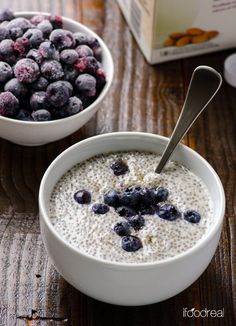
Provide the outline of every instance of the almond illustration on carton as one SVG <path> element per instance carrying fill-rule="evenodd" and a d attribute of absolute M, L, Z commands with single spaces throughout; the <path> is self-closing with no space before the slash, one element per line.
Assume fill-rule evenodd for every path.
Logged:
<path fill-rule="evenodd" d="M 208 39 L 209 39 L 205 33 L 204 34 L 196 36 L 193 36 L 191 39 L 192 43 L 196 44 L 197 43 L 202 43 L 208 41 Z"/>
<path fill-rule="evenodd" d="M 193 36 L 195 36 L 202 35 L 205 31 L 202 30 L 202 29 L 195 27 L 191 27 L 193 28 L 190 28 L 186 30 L 186 34 Z"/>
<path fill-rule="evenodd" d="M 174 46 L 175 45 L 175 41 L 172 39 L 168 39 L 162 44 L 166 47 L 170 46 Z"/>
<path fill-rule="evenodd" d="M 189 36 L 185 36 L 177 40 L 175 45 L 178 47 L 181 47 L 186 45 L 190 43 L 191 43 L 191 37 Z"/>
<path fill-rule="evenodd" d="M 218 36 L 219 32 L 215 30 L 211 30 L 213 31 L 209 31 L 205 32 L 205 35 L 209 38 L 207 39 L 211 39 L 217 36 Z"/>
<path fill-rule="evenodd" d="M 187 35 L 185 34 L 187 33 L 175 32 L 177 33 L 173 33 L 169 35 L 169 38 L 175 40 L 177 40 Z"/>

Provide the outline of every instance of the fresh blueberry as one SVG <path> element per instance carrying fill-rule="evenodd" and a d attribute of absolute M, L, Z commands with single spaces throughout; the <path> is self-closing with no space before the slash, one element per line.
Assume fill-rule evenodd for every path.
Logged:
<path fill-rule="evenodd" d="M 51 113 L 48 111 L 44 109 L 39 109 L 41 110 L 34 111 L 31 115 L 34 121 L 47 121 L 51 120 Z"/>
<path fill-rule="evenodd" d="M 122 222 L 118 222 L 114 225 L 113 229 L 117 235 L 122 236 L 124 236 L 129 235 L 131 230 L 130 229 L 130 224 L 126 221 L 120 221 Z"/>
<path fill-rule="evenodd" d="M 131 207 L 136 207 L 139 202 L 139 190 L 138 190 L 134 187 L 130 187 L 126 189 L 126 191 L 120 194 L 120 201 L 121 205 Z"/>
<path fill-rule="evenodd" d="M 0 116 L 11 117 L 15 116 L 18 113 L 19 103 L 18 99 L 10 92 L 2 92 L 0 95 Z"/>
<path fill-rule="evenodd" d="M 75 86 L 79 92 L 80 93 L 84 94 L 89 97 L 92 97 L 96 95 L 96 80 L 92 75 L 86 74 L 80 74 L 75 81 Z"/>
<path fill-rule="evenodd" d="M 6 91 L 8 91 L 15 95 L 17 98 L 21 98 L 26 96 L 28 92 L 28 90 L 27 86 L 19 81 L 18 80 L 17 78 L 14 78 L 10 80 L 5 84 L 4 89 Z"/>
<path fill-rule="evenodd" d="M 112 207 L 118 207 L 120 204 L 119 195 L 121 194 L 117 191 L 115 190 L 111 190 L 107 192 L 104 196 L 104 203 Z"/>
<path fill-rule="evenodd" d="M 15 119 L 23 121 L 31 121 L 33 120 L 29 111 L 22 109 L 20 110 L 19 110 L 18 114 L 14 117 Z"/>
<path fill-rule="evenodd" d="M 5 39 L 0 42 L 0 57 L 5 61 L 11 65 L 16 63 L 18 53 L 15 51 L 14 46 L 14 41 L 9 39 Z"/>
<path fill-rule="evenodd" d="M 38 47 L 39 45 L 43 40 L 43 34 L 41 30 L 37 28 L 30 28 L 24 33 L 23 37 L 28 38 L 30 42 L 32 47 Z"/>
<path fill-rule="evenodd" d="M 48 59 L 50 60 L 44 60 L 41 65 L 41 72 L 43 76 L 47 79 L 51 81 L 57 81 L 61 79 L 64 75 L 64 74 L 61 63 L 56 60 Z"/>
<path fill-rule="evenodd" d="M 30 106 L 32 111 L 35 111 L 44 109 L 48 110 L 50 107 L 47 97 L 47 96 L 46 92 L 42 91 L 38 91 L 38 92 L 33 93 L 30 98 Z"/>
<path fill-rule="evenodd" d="M 0 61 L 0 81 L 1 83 L 5 83 L 7 81 L 12 77 L 13 73 L 11 66 L 7 63 L 2 61 Z"/>
<path fill-rule="evenodd" d="M 155 196 L 155 202 L 158 203 L 165 201 L 166 201 L 169 195 L 169 191 L 167 189 L 163 187 L 160 187 L 156 189 L 153 189 Z"/>
<path fill-rule="evenodd" d="M 12 40 L 16 40 L 18 38 L 22 37 L 24 33 L 22 29 L 19 27 L 15 27 L 9 30 L 9 32 L 10 36 Z"/>
<path fill-rule="evenodd" d="M 10 35 L 8 29 L 6 27 L 0 26 L 0 41 L 4 40 L 5 39 L 9 39 L 10 37 Z"/>
<path fill-rule="evenodd" d="M 171 204 L 164 204 L 158 208 L 158 212 L 157 212 L 159 217 L 166 220 L 170 221 L 174 221 L 175 220 L 181 216 L 181 214 L 175 206 Z"/>
<path fill-rule="evenodd" d="M 27 53 L 26 58 L 29 58 L 33 60 L 39 65 L 42 63 L 43 59 L 43 58 L 38 49 L 32 49 Z"/>
<path fill-rule="evenodd" d="M 77 59 L 78 59 L 78 55 L 76 51 L 73 49 L 64 49 L 60 54 L 60 60 L 66 64 L 74 64 Z"/>
<path fill-rule="evenodd" d="M 17 62 L 14 68 L 14 73 L 18 81 L 25 83 L 31 83 L 35 81 L 38 77 L 40 73 L 38 64 L 33 60 L 28 58 L 24 58 L 26 59 L 22 59 Z"/>
<path fill-rule="evenodd" d="M 126 174 L 126 173 L 129 169 L 126 163 L 121 159 L 118 160 L 111 165 L 111 169 L 112 169 L 115 176 L 118 176 Z"/>
<path fill-rule="evenodd" d="M 45 21 L 45 16 L 41 14 L 37 15 L 36 15 L 31 18 L 30 21 L 33 25 L 37 25 L 43 21 L 44 19 Z"/>
<path fill-rule="evenodd" d="M 146 207 L 150 207 L 148 206 L 155 204 L 155 195 L 153 191 L 147 187 L 144 187 L 139 190 L 139 194 L 140 206 Z"/>
<path fill-rule="evenodd" d="M 129 235 L 122 237 L 121 241 L 121 245 L 124 250 L 128 252 L 134 252 L 138 250 L 143 247 L 141 240 L 138 237 L 130 235 Z"/>
<path fill-rule="evenodd" d="M 199 223 L 199 222 L 201 218 L 201 216 L 197 211 L 193 210 L 189 210 L 185 212 L 184 215 L 184 219 L 189 222 L 192 223 Z"/>
<path fill-rule="evenodd" d="M 79 58 L 84 57 L 90 56 L 94 56 L 93 51 L 91 48 L 86 45 L 80 45 L 76 47 L 75 50 L 77 53 Z"/>
<path fill-rule="evenodd" d="M 99 67 L 98 62 L 93 56 L 89 56 L 87 57 L 82 57 L 78 59 L 75 63 L 75 68 L 81 73 L 87 73 L 95 75 Z"/>
<path fill-rule="evenodd" d="M 74 67 L 75 66 L 69 65 L 65 65 L 63 66 L 64 76 L 64 80 L 74 83 L 76 79 L 77 78 L 79 73 Z"/>
<path fill-rule="evenodd" d="M 137 215 L 137 211 L 130 207 L 122 206 L 120 206 L 116 208 L 116 212 L 120 215 L 119 216 L 123 217 L 127 217 Z"/>
<path fill-rule="evenodd" d="M 109 206 L 108 206 L 105 204 L 95 203 L 94 205 L 93 203 L 92 209 L 95 214 L 100 214 L 98 215 L 106 214 L 109 210 Z"/>
<path fill-rule="evenodd" d="M 47 91 L 48 100 L 50 104 L 56 107 L 60 107 L 66 104 L 72 94 L 73 88 L 71 84 L 69 82 L 65 81 L 58 81 L 51 83 L 47 88 L 46 93 Z"/>
<path fill-rule="evenodd" d="M 39 47 L 39 52 L 43 58 L 48 59 L 54 59 L 58 61 L 59 61 L 59 56 L 58 52 L 55 47 L 55 46 L 52 42 L 48 41 L 45 41 L 41 43 Z"/>
<path fill-rule="evenodd" d="M 48 21 L 50 20 L 45 19 L 43 20 L 37 24 L 37 28 L 43 33 L 43 37 L 46 38 L 48 38 L 53 29 L 52 24 Z"/>
<path fill-rule="evenodd" d="M 9 9 L 1 9 L 0 12 L 0 22 L 6 21 L 10 21 L 15 18 L 14 13 Z"/>
<path fill-rule="evenodd" d="M 61 16 L 55 15 L 50 15 L 52 16 L 48 16 L 50 17 L 48 18 L 53 27 L 53 29 L 58 29 L 59 27 L 59 29 L 63 28 L 63 21 Z"/>
<path fill-rule="evenodd" d="M 53 114 L 54 113 L 56 118 L 62 118 L 71 116 L 80 112 L 83 110 L 83 105 L 80 99 L 74 96 L 72 97 L 70 97 L 68 101 L 64 106 L 59 108 L 55 108 L 55 110 L 53 110 Z"/>
<path fill-rule="evenodd" d="M 84 190 L 81 190 L 77 191 L 74 195 L 74 200 L 80 204 L 89 204 L 91 201 L 91 195 L 89 191 L 82 189 Z"/>
<path fill-rule="evenodd" d="M 21 38 L 17 38 L 13 45 L 14 50 L 20 55 L 22 56 L 26 54 L 29 50 L 31 46 L 31 43 L 29 39 L 25 37 L 19 37 Z"/>
<path fill-rule="evenodd" d="M 127 219 L 130 225 L 136 230 L 140 230 L 145 224 L 145 220 L 143 216 L 141 215 L 134 215 L 136 216 L 131 216 L 127 217 Z"/>
<path fill-rule="evenodd" d="M 153 215 L 155 214 L 157 210 L 156 206 L 152 205 L 148 206 L 149 207 L 145 206 L 140 206 L 139 209 L 139 213 L 142 215 Z"/>
<path fill-rule="evenodd" d="M 35 82 L 31 84 L 31 86 L 32 90 L 37 91 L 45 91 L 48 85 L 49 84 L 47 79 L 41 76 L 35 81 Z"/>
<path fill-rule="evenodd" d="M 49 40 L 54 43 L 54 44 L 59 51 L 60 51 L 67 48 L 72 48 L 75 44 L 74 36 L 73 36 L 72 32 L 67 30 L 61 29 L 54 29 L 50 35 Z"/>
<path fill-rule="evenodd" d="M 8 30 L 10 30 L 17 27 L 21 28 L 24 32 L 28 29 L 33 27 L 33 26 L 29 20 L 25 18 L 21 17 L 17 17 L 19 18 L 15 18 L 10 21 L 7 26 Z"/>

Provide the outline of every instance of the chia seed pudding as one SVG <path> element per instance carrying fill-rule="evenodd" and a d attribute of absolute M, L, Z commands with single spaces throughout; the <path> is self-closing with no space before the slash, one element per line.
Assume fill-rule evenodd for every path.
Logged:
<path fill-rule="evenodd" d="M 213 219 L 212 201 L 208 190 L 202 180 L 186 168 L 173 161 L 169 162 L 161 174 L 153 173 L 160 159 L 158 155 L 147 152 L 119 152 L 96 156 L 75 166 L 64 174 L 54 188 L 50 198 L 49 213 L 54 228 L 65 240 L 80 251 L 100 259 L 116 262 L 129 263 L 139 263 L 159 261 L 182 253 L 194 246 L 204 235 Z"/>

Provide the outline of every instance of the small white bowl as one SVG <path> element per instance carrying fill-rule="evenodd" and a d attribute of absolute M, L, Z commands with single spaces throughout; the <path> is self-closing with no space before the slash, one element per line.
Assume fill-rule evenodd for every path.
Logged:
<path fill-rule="evenodd" d="M 82 112 L 66 118 L 44 122 L 36 122 L 22 121 L 0 116 L 0 137 L 8 140 L 14 143 L 27 146 L 36 146 L 41 145 L 55 141 L 65 137 L 71 134 L 83 126 L 98 110 L 112 83 L 114 71 L 114 66 L 111 54 L 108 48 L 102 39 L 94 32 L 85 26 L 75 21 L 65 17 L 62 17 L 64 25 L 64 29 L 67 29 L 73 32 L 82 32 L 88 35 L 90 35 L 98 39 L 101 47 L 103 56 L 102 63 L 103 67 L 106 72 L 106 77 L 107 81 L 103 89 L 96 100 Z M 30 18 L 35 15 L 40 14 L 47 16 L 51 14 L 39 12 L 17 12 L 14 16 L 21 17 Z"/>
<path fill-rule="evenodd" d="M 80 251 L 68 243 L 55 231 L 48 214 L 48 207 L 50 195 L 56 183 L 66 171 L 76 164 L 101 153 L 136 150 L 141 151 L 150 151 L 158 154 L 162 153 L 169 138 L 151 134 L 135 132 L 121 132 L 96 136 L 80 142 L 67 149 L 54 160 L 45 173 L 40 185 L 39 200 L 41 233 L 47 252 L 56 268 L 63 277 L 76 288 L 88 295 L 104 302 L 122 305 L 144 305 L 162 301 L 179 293 L 193 283 L 203 272 L 211 261 L 217 247 L 220 237 L 225 208 L 225 197 L 223 188 L 220 180 L 216 173 L 206 160 L 194 151 L 183 145 L 179 145 L 175 151 L 172 159 L 182 164 L 203 180 L 210 192 L 214 205 L 214 221 L 204 236 L 199 240 L 195 246 L 183 253 L 171 258 L 156 262 L 131 264 L 110 262 L 95 258 Z"/>

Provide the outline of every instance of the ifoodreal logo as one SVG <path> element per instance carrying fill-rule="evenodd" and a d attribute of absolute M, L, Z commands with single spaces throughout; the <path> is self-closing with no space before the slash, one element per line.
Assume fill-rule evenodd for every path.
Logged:
<path fill-rule="evenodd" d="M 183 317 L 186 318 L 199 318 L 199 317 L 203 318 L 207 317 L 218 318 L 223 318 L 224 316 L 224 308 L 218 310 L 203 308 L 205 309 L 200 310 L 193 308 L 190 309 L 185 307 L 184 309 L 183 307 Z"/>

